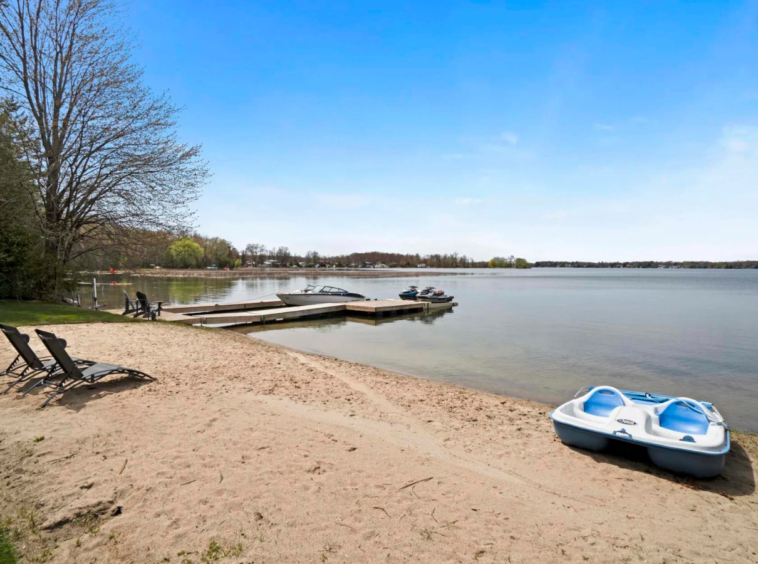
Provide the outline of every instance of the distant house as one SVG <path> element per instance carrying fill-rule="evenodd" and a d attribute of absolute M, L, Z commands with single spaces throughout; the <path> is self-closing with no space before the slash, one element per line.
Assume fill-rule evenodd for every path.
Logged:
<path fill-rule="evenodd" d="M 387 265 L 386 265 L 382 263 L 378 263 L 373 267 L 376 268 L 388 268 Z"/>
<path fill-rule="evenodd" d="M 424 263 L 422 263 L 417 265 L 417 268 L 427 268 L 427 265 Z"/>
<path fill-rule="evenodd" d="M 374 268 L 374 267 L 373 263 L 367 261 L 362 264 L 362 268 Z"/>
<path fill-rule="evenodd" d="M 266 267 L 278 267 L 279 265 L 279 263 L 277 261 L 273 260 L 268 260 L 263 262 L 263 266 Z"/>

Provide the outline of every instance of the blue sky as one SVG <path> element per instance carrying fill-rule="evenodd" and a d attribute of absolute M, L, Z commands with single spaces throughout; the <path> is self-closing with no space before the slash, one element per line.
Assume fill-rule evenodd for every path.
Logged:
<path fill-rule="evenodd" d="M 208 1 L 132 0 L 123 16 L 139 41 L 134 54 L 151 89 L 168 92 L 181 107 L 180 137 L 202 145 L 214 176 L 196 207 L 199 232 L 225 237 L 239 247 L 253 242 L 328 253 L 375 250 L 424 253 L 457 251 L 479 259 L 511 253 L 534 260 L 756 259 L 758 250 L 758 2 L 439 2 Z"/>

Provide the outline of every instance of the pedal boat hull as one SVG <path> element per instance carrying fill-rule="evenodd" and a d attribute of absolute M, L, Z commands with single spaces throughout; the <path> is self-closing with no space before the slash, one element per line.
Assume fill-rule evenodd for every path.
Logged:
<path fill-rule="evenodd" d="M 643 408 L 631 401 L 628 405 L 615 407 L 608 415 L 609 422 L 601 429 L 601 422 L 591 421 L 587 422 L 567 416 L 566 406 L 571 403 L 582 405 L 591 395 L 593 390 L 609 389 L 620 394 L 624 392 L 606 386 L 592 389 L 587 395 L 564 404 L 550 413 L 556 433 L 564 444 L 590 451 L 599 452 L 609 447 L 613 440 L 645 447 L 652 462 L 657 466 L 673 473 L 687 475 L 700 479 L 714 478 L 723 471 L 727 454 L 730 449 L 730 433 L 717 410 L 710 404 L 684 398 L 627 392 L 642 397 L 656 398 Z M 723 440 L 718 433 L 718 429 L 711 430 L 711 435 L 716 435 L 716 443 L 696 450 L 699 441 L 705 443 L 705 435 L 687 432 L 693 429 L 691 425 L 680 433 L 670 429 L 663 430 L 664 439 L 656 437 L 651 430 L 661 426 L 662 412 L 656 405 L 681 409 L 688 402 L 694 402 L 705 410 L 704 417 L 713 416 L 713 420 L 708 420 L 708 429 L 713 425 L 721 425 L 723 432 Z M 637 422 L 626 418 L 630 415 L 629 407 L 644 410 L 648 415 L 641 414 Z M 639 424 L 647 427 L 650 433 L 635 429 Z M 647 416 L 651 421 L 644 423 Z"/>

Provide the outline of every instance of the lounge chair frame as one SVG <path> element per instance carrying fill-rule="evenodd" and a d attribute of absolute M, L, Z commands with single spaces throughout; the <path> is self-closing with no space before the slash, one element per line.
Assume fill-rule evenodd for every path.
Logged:
<path fill-rule="evenodd" d="M 106 377 L 113 374 L 124 374 L 138 378 L 154 381 L 155 378 L 141 371 L 115 365 L 103 363 L 94 363 L 85 367 L 78 366 L 65 350 L 64 341 L 52 333 L 37 329 L 36 332 L 43 343 L 60 367 L 63 377 L 53 387 L 54 391 L 40 407 L 44 409 L 52 400 L 69 390 L 81 384 L 94 384 Z"/>
<path fill-rule="evenodd" d="M 6 394 L 17 385 L 42 375 L 41 379 L 25 390 L 21 397 L 25 396 L 35 387 L 46 384 L 49 379 L 57 377 L 60 373 L 57 361 L 51 357 L 39 357 L 29 345 L 29 335 L 22 333 L 15 327 L 0 324 L 0 328 L 6 336 L 18 354 L 9 367 L 0 374 L 13 376 L 14 380 L 0 395 Z M 71 358 L 75 364 L 85 366 L 95 364 L 94 362 L 75 358 Z M 62 345 L 66 346 L 65 340 L 61 339 Z"/>
<path fill-rule="evenodd" d="M 29 345 L 29 335 L 23 334 L 15 327 L 0 324 L 0 328 L 18 354 L 8 367 L 0 373 L 0 376 L 11 376 L 15 380 L 0 394 L 6 394 L 17 385 L 34 377 L 40 374 L 48 374 L 57 370 L 57 363 L 50 357 L 38 357 Z"/>

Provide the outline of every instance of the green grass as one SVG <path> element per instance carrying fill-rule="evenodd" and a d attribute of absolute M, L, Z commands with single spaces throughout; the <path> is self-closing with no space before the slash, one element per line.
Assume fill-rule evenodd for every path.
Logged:
<path fill-rule="evenodd" d="M 138 321 L 126 316 L 114 315 L 109 313 L 96 311 L 85 308 L 80 308 L 61 303 L 55 303 L 32 301 L 0 301 L 0 323 L 15 326 L 33 326 L 51 324 L 91 323 L 99 322 L 108 323 Z"/>
<path fill-rule="evenodd" d="M 4 528 L 0 527 L 0 564 L 15 564 L 18 562 L 14 548 L 8 538 L 7 532 Z"/>

